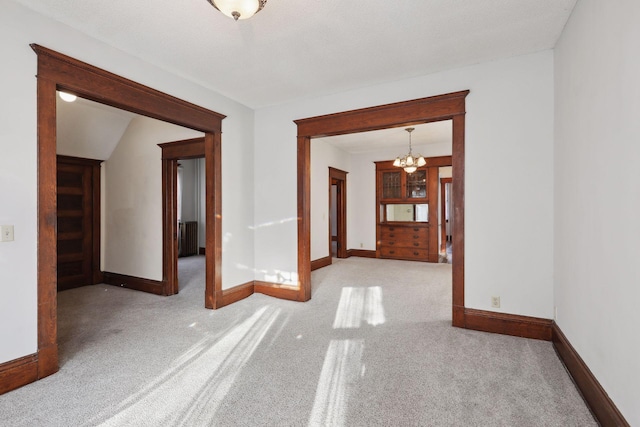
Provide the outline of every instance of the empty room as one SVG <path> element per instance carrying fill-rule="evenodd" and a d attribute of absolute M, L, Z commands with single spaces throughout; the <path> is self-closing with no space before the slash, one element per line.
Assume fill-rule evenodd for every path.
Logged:
<path fill-rule="evenodd" d="M 5 82 L 0 137 L 0 424 L 15 426 L 121 425 L 498 426 L 640 426 L 640 321 L 637 259 L 640 113 L 639 2 L 584 0 L 405 1 L 185 0 L 87 2 L 78 0 L 0 0 L 0 74 Z"/>

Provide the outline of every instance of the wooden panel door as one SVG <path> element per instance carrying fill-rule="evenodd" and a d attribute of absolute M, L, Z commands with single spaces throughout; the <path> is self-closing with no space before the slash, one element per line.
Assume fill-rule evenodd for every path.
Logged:
<path fill-rule="evenodd" d="M 99 180 L 99 169 L 94 163 L 97 161 L 86 161 L 90 164 L 81 164 L 83 159 L 72 159 L 59 156 L 57 166 L 57 287 L 58 291 L 94 284 L 94 264 L 100 261 L 93 256 L 99 257 L 99 243 L 97 254 L 94 254 L 94 211 L 96 202 L 99 216 L 99 203 L 94 194 L 95 180 Z M 97 187 L 99 192 L 99 181 Z"/>

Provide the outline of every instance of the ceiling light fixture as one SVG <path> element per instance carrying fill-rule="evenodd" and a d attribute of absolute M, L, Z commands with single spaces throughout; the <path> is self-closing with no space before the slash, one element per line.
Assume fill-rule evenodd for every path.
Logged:
<path fill-rule="evenodd" d="M 74 102 L 77 98 L 77 96 L 72 94 L 60 91 L 58 92 L 61 99 L 67 102 Z"/>
<path fill-rule="evenodd" d="M 406 156 L 402 157 L 397 157 L 393 163 L 393 166 L 400 167 L 404 169 L 408 174 L 415 172 L 417 168 L 425 165 L 426 161 L 423 156 L 419 154 L 416 156 L 412 156 L 411 134 L 416 128 L 407 128 L 405 129 L 409 134 L 409 152 Z"/>
<path fill-rule="evenodd" d="M 267 0 L 207 0 L 211 5 L 226 15 L 237 21 L 238 20 L 248 19 L 263 9 L 267 2 Z"/>

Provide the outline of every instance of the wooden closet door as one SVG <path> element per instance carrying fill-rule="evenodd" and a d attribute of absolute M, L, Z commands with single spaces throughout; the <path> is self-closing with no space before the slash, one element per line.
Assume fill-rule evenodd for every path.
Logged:
<path fill-rule="evenodd" d="M 88 165 L 69 164 L 63 163 L 59 160 L 57 166 L 57 289 L 60 291 L 86 285 L 92 284 L 93 264 L 93 167 Z"/>

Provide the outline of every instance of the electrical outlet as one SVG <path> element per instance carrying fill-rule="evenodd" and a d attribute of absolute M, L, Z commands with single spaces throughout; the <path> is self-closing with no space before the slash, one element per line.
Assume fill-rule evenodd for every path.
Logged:
<path fill-rule="evenodd" d="M 492 296 L 491 299 L 491 306 L 494 308 L 500 308 L 500 297 L 498 296 Z"/>
<path fill-rule="evenodd" d="M 12 225 L 1 225 L 0 228 L 0 241 L 3 242 L 9 242 L 14 240 L 14 226 Z"/>
<path fill-rule="evenodd" d="M 363 248 L 363 243 L 360 243 L 360 248 Z"/>
<path fill-rule="evenodd" d="M 558 310 L 556 305 L 554 308 L 554 320 L 557 320 L 558 318 Z"/>

